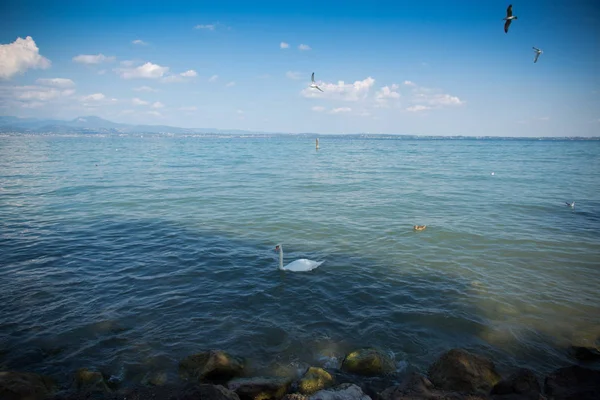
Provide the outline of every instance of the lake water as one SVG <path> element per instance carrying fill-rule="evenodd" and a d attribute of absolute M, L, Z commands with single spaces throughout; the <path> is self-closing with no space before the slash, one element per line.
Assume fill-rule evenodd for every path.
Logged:
<path fill-rule="evenodd" d="M 0 367 L 46 373 L 65 380 L 79 367 L 95 368 L 131 381 L 139 381 L 147 371 L 166 371 L 170 379 L 176 379 L 178 360 L 201 350 L 218 348 L 248 358 L 256 371 L 267 374 L 278 368 L 299 368 L 307 364 L 335 366 L 353 347 L 376 346 L 393 353 L 400 368 L 423 370 L 444 350 L 462 346 L 493 358 L 503 372 L 520 365 L 542 374 L 571 362 L 565 348 L 571 344 L 594 345 L 600 334 L 600 141 L 486 140 L 384 140 L 320 137 L 320 150 L 315 150 L 314 138 L 282 137 L 238 138 L 94 135 L 4 136 L 0 140 Z M 283 244 L 285 263 L 301 258 L 326 261 L 317 269 L 303 274 L 280 271 L 274 245 Z M 428 225 L 425 231 L 412 231 L 415 224 Z M 564 201 L 576 201 L 573 210 Z"/>

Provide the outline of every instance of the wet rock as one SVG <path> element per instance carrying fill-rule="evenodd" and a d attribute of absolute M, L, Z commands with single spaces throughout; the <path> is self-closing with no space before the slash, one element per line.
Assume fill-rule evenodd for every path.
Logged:
<path fill-rule="evenodd" d="M 345 371 L 360 375 L 371 376 L 394 372 L 395 368 L 394 360 L 386 353 L 380 350 L 372 348 L 362 348 L 354 351 L 348 354 L 343 361 L 341 369 Z"/>
<path fill-rule="evenodd" d="M 586 362 L 591 362 L 600 360 L 600 351 L 594 348 L 577 346 L 571 346 L 571 353 L 573 357 L 579 361 Z"/>
<path fill-rule="evenodd" d="M 379 400 L 468 400 L 491 400 L 487 395 L 465 394 L 440 390 L 436 389 L 429 379 L 422 375 L 417 373 L 413 373 L 406 379 L 400 385 L 388 388 L 379 394 Z"/>
<path fill-rule="evenodd" d="M 234 392 L 220 385 L 202 384 L 189 388 L 182 393 L 178 398 L 178 400 L 195 400 L 199 399 L 222 400 L 240 400 L 239 396 Z"/>
<path fill-rule="evenodd" d="M 506 399 L 539 400 L 541 392 L 541 387 L 537 378 L 531 370 L 527 369 L 519 369 L 506 379 L 501 381 L 494 386 L 491 392 L 494 399 Z"/>
<path fill-rule="evenodd" d="M 330 389 L 321 390 L 309 397 L 309 400 L 372 400 L 368 395 L 364 394 L 360 387 L 356 385 L 348 383 L 345 383 Z"/>
<path fill-rule="evenodd" d="M 315 367 L 310 367 L 306 372 L 298 384 L 298 388 L 301 394 L 312 394 L 320 390 L 324 389 L 333 385 L 334 379 L 330 373 L 321 368 Z"/>
<path fill-rule="evenodd" d="M 160 371 L 152 371 L 154 372 L 149 372 L 145 374 L 141 381 L 142 385 L 153 386 L 164 386 L 167 382 L 168 378 L 166 372 Z"/>
<path fill-rule="evenodd" d="M 211 351 L 203 352 L 190 356 L 181 361 L 179 365 L 179 373 L 181 378 L 185 380 L 211 381 L 218 382 L 225 382 L 230 379 L 242 375 L 244 368 L 244 359 L 233 356 L 225 352 L 216 350 Z"/>
<path fill-rule="evenodd" d="M 484 357 L 474 354 L 462 349 L 452 349 L 444 354 L 430 367 L 428 372 L 429 378 L 436 388 L 453 391 L 469 393 L 483 393 L 487 394 L 501 379 L 500 375 L 496 372 L 493 362 Z"/>
<path fill-rule="evenodd" d="M 54 382 L 48 377 L 32 373 L 11 371 L 0 371 L 0 399 L 5 400 L 34 400 L 43 399 L 51 395 L 56 389 Z"/>
<path fill-rule="evenodd" d="M 292 394 L 287 394 L 281 399 L 284 400 L 308 400 L 309 398 L 309 396 L 298 393 L 290 393 Z"/>
<path fill-rule="evenodd" d="M 571 366 L 556 370 L 545 379 L 545 393 L 549 399 L 556 400 L 595 400 L 600 399 L 600 371 L 590 369 L 577 366 Z"/>
<path fill-rule="evenodd" d="M 113 392 L 106 383 L 103 376 L 100 372 L 93 371 L 83 368 L 76 371 L 74 379 L 73 388 L 78 391 L 82 392 L 91 393 L 108 393 Z"/>
<path fill-rule="evenodd" d="M 227 388 L 235 392 L 243 400 L 279 400 L 286 394 L 292 382 L 290 378 L 274 377 L 255 377 L 251 378 L 237 378 L 232 380 L 227 383 Z"/>

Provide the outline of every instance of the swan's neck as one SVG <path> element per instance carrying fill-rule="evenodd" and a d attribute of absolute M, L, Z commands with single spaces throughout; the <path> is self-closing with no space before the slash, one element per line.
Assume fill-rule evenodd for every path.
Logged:
<path fill-rule="evenodd" d="M 283 251 L 282 246 L 280 246 L 279 251 L 279 269 L 283 269 Z"/>

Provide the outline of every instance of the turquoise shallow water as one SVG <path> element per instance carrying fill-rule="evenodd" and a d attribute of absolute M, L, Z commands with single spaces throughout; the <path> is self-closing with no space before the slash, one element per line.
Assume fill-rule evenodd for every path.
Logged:
<path fill-rule="evenodd" d="M 564 348 L 571 344 L 592 345 L 600 335 L 600 141 L 472 140 L 375 140 L 320 137 L 321 150 L 314 149 L 314 138 L 224 138 L 143 136 L 0 136 L 0 363 L 9 368 L 34 370 L 66 379 L 78 367 L 96 368 L 135 382 L 150 370 L 166 370 L 174 380 L 178 360 L 201 349 L 220 348 L 249 358 L 257 370 L 267 373 L 277 366 L 332 365 L 354 346 L 374 345 L 394 353 L 399 365 L 422 370 L 443 350 L 460 345 L 492 357 L 505 372 L 517 364 L 544 373 L 570 362 Z M 273 246 L 282 242 L 287 263 L 299 257 L 326 261 L 311 273 L 280 272 Z M 413 224 L 427 224 L 426 231 L 413 232 Z M 563 202 L 577 201 L 573 210 Z"/>

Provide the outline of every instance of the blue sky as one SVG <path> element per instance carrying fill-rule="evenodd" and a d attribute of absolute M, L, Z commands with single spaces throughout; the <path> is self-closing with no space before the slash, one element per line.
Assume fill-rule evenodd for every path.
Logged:
<path fill-rule="evenodd" d="M 0 3 L 0 109 L 0 115 L 69 119 L 85 115 L 95 115 L 119 122 L 169 125 L 202 128 L 243 129 L 273 132 L 355 133 L 360 132 L 435 135 L 567 136 L 600 136 L 600 6 L 596 0 L 543 0 L 513 1 L 513 11 L 518 17 L 505 35 L 502 20 L 509 2 L 493 0 L 353 1 L 165 1 L 7 1 Z M 325 93 L 308 88 L 312 71 Z M 545 51 L 535 65 L 532 45 Z"/>

